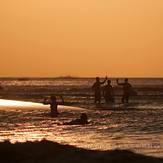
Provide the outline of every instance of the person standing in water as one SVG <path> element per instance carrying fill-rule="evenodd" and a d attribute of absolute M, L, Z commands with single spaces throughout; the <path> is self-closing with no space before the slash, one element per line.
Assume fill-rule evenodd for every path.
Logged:
<path fill-rule="evenodd" d="M 105 101 L 107 104 L 112 103 L 114 103 L 114 93 L 113 88 L 111 84 L 111 80 L 109 80 L 107 81 L 107 85 L 105 85 L 103 89 L 103 93 L 105 100 Z"/>
<path fill-rule="evenodd" d="M 51 113 L 50 111 L 52 117 L 57 117 L 59 113 L 58 110 L 58 105 L 57 100 L 55 95 L 51 95 L 50 97 L 50 101 L 47 101 L 46 97 L 44 100 L 44 104 L 47 105 L 45 104 L 50 104 L 50 109 Z"/>
<path fill-rule="evenodd" d="M 98 77 L 96 77 L 96 81 L 93 85 L 92 88 L 94 91 L 94 102 L 100 104 L 101 102 L 101 85 L 105 83 L 107 79 L 107 76 L 103 82 L 100 82 L 100 78 Z"/>
<path fill-rule="evenodd" d="M 116 80 L 118 85 L 122 86 L 123 88 L 123 94 L 122 99 L 122 103 L 128 103 L 129 101 L 130 95 L 131 95 L 133 91 L 132 86 L 128 81 L 128 78 L 126 78 L 123 83 L 120 83 L 118 78 L 117 80 Z"/>

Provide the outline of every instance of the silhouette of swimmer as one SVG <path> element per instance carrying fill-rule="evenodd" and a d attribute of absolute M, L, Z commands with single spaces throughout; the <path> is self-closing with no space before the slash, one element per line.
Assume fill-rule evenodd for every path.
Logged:
<path fill-rule="evenodd" d="M 58 105 L 57 101 L 56 96 L 52 95 L 50 97 L 50 101 L 47 101 L 46 97 L 44 100 L 44 104 L 47 105 L 45 104 L 50 104 L 50 109 L 51 113 L 50 111 L 52 117 L 54 117 L 58 116 L 59 112 L 58 111 Z"/>
<path fill-rule="evenodd" d="M 105 101 L 107 104 L 110 103 L 114 103 L 114 93 L 113 88 L 111 84 L 111 80 L 108 80 L 107 83 L 108 84 L 104 86 L 103 91 L 103 96 L 104 94 Z"/>
<path fill-rule="evenodd" d="M 96 77 L 96 82 L 93 84 L 92 88 L 94 91 L 94 102 L 97 103 L 97 101 L 100 105 L 101 101 L 101 85 L 105 83 L 107 79 L 107 76 L 103 82 L 100 82 L 100 78 L 98 77 Z"/>
<path fill-rule="evenodd" d="M 66 122 L 62 124 L 64 125 L 82 125 L 89 124 L 88 120 L 87 115 L 86 113 L 82 113 L 79 119 L 75 119 L 69 122 Z"/>
<path fill-rule="evenodd" d="M 119 79 L 116 80 L 118 85 L 122 86 L 123 88 L 123 94 L 122 99 L 122 103 L 128 103 L 129 101 L 130 96 L 134 94 L 134 91 L 136 95 L 136 93 L 133 89 L 131 84 L 128 82 L 128 78 L 127 77 L 124 81 L 124 83 L 119 83 Z"/>

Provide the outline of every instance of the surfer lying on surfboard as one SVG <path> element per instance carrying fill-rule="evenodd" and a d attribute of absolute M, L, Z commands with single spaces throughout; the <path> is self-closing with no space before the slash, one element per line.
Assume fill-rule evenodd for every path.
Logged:
<path fill-rule="evenodd" d="M 88 120 L 87 115 L 86 113 L 82 113 L 79 119 L 75 119 L 69 122 L 64 122 L 63 125 L 82 125 L 89 124 Z"/>

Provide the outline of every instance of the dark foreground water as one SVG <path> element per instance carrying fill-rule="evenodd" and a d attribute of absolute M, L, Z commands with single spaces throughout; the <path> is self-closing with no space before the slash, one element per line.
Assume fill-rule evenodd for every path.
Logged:
<path fill-rule="evenodd" d="M 104 108 L 99 106 L 97 107 L 93 105 L 93 95 L 90 88 L 94 79 L 20 79 L 1 79 L 1 82 L 4 88 L 1 92 L 1 98 L 16 99 L 24 99 L 30 101 L 34 101 L 41 102 L 43 97 L 50 95 L 51 93 L 58 94 L 63 94 L 66 101 L 75 106 L 84 106 L 85 110 L 78 108 L 65 107 L 61 106 L 59 107 L 60 115 L 56 118 L 51 118 L 49 115 L 49 106 L 45 106 L 41 104 L 27 103 L 15 103 L 12 101 L 8 101 L 0 100 L 0 141 L 7 139 L 13 142 L 17 141 L 36 140 L 46 139 L 59 142 L 60 143 L 69 144 L 90 149 L 98 149 L 102 150 L 119 148 L 120 149 L 129 149 L 136 152 L 154 156 L 163 157 L 163 88 L 163 79 L 130 79 L 138 93 L 138 96 L 131 99 L 131 104 L 125 105 L 120 104 L 121 89 L 113 83 L 115 87 L 116 101 L 116 105 L 112 106 L 108 106 Z M 79 116 L 81 112 L 86 112 L 89 118 L 90 124 L 83 126 L 70 126 L 60 125 L 64 122 L 75 118 Z"/>
<path fill-rule="evenodd" d="M 4 163 L 18 163 L 16 162 L 23 163 L 31 163 L 35 162 L 42 163 L 49 163 L 54 162 L 65 163 L 69 162 L 74 163 L 76 162 L 81 163 L 106 163 L 110 162 L 119 163 L 125 162 L 126 163 L 162 163 L 163 159 L 150 156 L 145 156 L 141 154 L 137 154 L 133 152 L 125 150 L 109 150 L 105 151 L 97 150 L 91 150 L 83 149 L 68 145 L 59 144 L 55 142 L 44 140 L 40 141 L 30 142 L 23 142 L 25 143 L 18 142 L 13 144 L 7 141 L 3 142 L 0 142 L 0 150 L 1 156 L 0 161 Z"/>

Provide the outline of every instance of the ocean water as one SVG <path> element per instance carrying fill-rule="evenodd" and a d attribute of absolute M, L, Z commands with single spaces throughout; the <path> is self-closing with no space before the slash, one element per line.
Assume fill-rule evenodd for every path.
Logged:
<path fill-rule="evenodd" d="M 129 105 L 122 105 L 120 101 L 122 93 L 121 87 L 117 86 L 114 79 L 111 80 L 115 91 L 116 104 L 108 106 L 102 104 L 102 106 L 95 106 L 93 103 L 93 93 L 91 89 L 94 79 L 90 78 L 43 78 L 21 78 L 1 78 L 0 82 L 3 88 L 0 91 L 0 99 L 13 99 L 17 100 L 37 102 L 36 107 L 33 107 L 36 103 L 27 103 L 29 107 L 25 107 L 23 103 L 17 103 L 13 107 L 8 100 L 4 106 L 3 104 L 3 100 L 0 100 L 0 142 L 7 139 L 13 142 L 18 141 L 37 140 L 46 139 L 65 144 L 69 144 L 89 149 L 98 149 L 102 150 L 115 149 L 128 149 L 140 153 L 159 157 L 163 157 L 163 79 L 141 79 L 137 78 L 128 79 L 138 93 L 138 95 L 131 98 Z M 44 97 L 48 97 L 52 94 L 57 95 L 59 100 L 59 95 L 62 95 L 65 101 L 65 105 L 70 105 L 66 107 L 59 106 L 60 115 L 56 118 L 51 118 L 49 115 L 49 106 L 45 106 L 41 103 Z M 82 126 L 78 125 L 74 126 L 61 125 L 63 123 L 79 117 L 82 112 L 87 112 L 90 124 Z"/>

